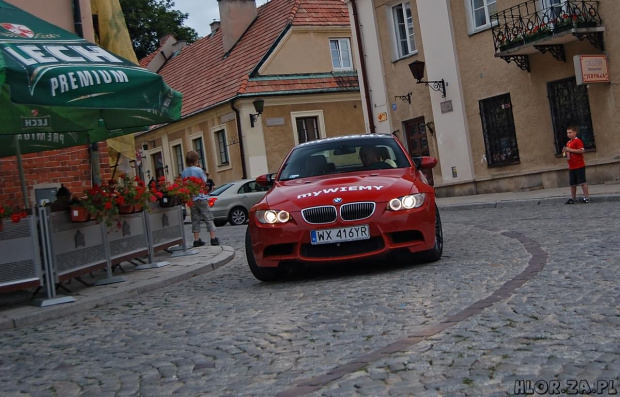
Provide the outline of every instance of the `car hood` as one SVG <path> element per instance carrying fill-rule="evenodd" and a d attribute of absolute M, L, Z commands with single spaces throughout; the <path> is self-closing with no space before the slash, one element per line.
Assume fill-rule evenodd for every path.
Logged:
<path fill-rule="evenodd" d="M 408 168 L 361 175 L 350 175 L 307 178 L 276 182 L 276 186 L 270 190 L 264 199 L 270 208 L 285 209 L 289 211 L 293 211 L 315 206 L 340 204 L 363 201 L 386 202 L 393 198 L 419 192 L 415 186 L 416 178 Z"/>

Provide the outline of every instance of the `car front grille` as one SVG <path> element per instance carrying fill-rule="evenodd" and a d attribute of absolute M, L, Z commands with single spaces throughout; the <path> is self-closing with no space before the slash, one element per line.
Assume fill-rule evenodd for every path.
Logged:
<path fill-rule="evenodd" d="M 375 202 L 359 202 L 357 203 L 351 203 L 342 205 L 340 209 L 340 214 L 341 218 L 345 221 L 352 221 L 364 219 L 369 218 L 374 213 L 375 207 Z"/>
<path fill-rule="evenodd" d="M 335 222 L 337 217 L 337 212 L 335 206 L 323 206 L 319 207 L 316 207 L 304 209 L 301 212 L 304 219 L 307 223 L 312 224 L 323 224 Z"/>
<path fill-rule="evenodd" d="M 384 246 L 384 240 L 380 237 L 373 237 L 373 238 L 366 240 L 316 245 L 306 244 L 301 246 L 301 257 L 318 258 L 335 258 L 352 255 L 377 251 L 381 250 Z"/>

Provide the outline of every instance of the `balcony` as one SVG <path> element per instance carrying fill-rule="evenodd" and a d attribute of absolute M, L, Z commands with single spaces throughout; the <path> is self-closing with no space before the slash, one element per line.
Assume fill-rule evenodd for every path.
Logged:
<path fill-rule="evenodd" d="M 545 53 L 549 52 L 555 59 L 566 62 L 564 45 L 579 40 L 588 40 L 594 47 L 604 51 L 603 33 L 605 30 L 598 10 L 599 6 L 599 0 L 566 0 L 541 9 L 539 0 L 530 0 L 525 2 L 491 15 L 493 41 L 495 50 L 495 57 L 500 57 L 509 63 L 513 62 L 523 70 L 530 71 L 529 56 L 538 52 Z"/>

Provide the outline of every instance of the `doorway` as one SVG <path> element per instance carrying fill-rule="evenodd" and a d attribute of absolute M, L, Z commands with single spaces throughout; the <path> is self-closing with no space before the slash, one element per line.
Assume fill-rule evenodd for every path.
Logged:
<path fill-rule="evenodd" d="M 404 122 L 405 136 L 408 151 L 411 157 L 430 156 L 430 154 L 425 121 L 424 117 L 418 117 Z M 434 185 L 432 169 L 421 170 L 426 177 L 430 185 Z"/>

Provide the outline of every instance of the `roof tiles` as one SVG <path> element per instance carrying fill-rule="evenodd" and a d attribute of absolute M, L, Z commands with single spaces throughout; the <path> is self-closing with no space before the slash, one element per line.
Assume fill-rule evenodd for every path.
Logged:
<path fill-rule="evenodd" d="M 271 0 L 257 9 L 257 17 L 245 33 L 227 55 L 223 50 L 221 28 L 211 35 L 205 37 L 186 47 L 160 69 L 159 73 L 172 88 L 183 93 L 182 115 L 185 116 L 223 103 L 242 93 L 281 92 L 304 90 L 316 91 L 324 90 L 349 89 L 351 85 L 358 86 L 357 77 L 353 76 L 341 77 L 333 76 L 321 79 L 311 77 L 295 78 L 278 82 L 254 81 L 248 77 L 269 52 L 272 46 L 290 24 L 298 26 L 349 26 L 348 9 L 341 0 Z"/>

